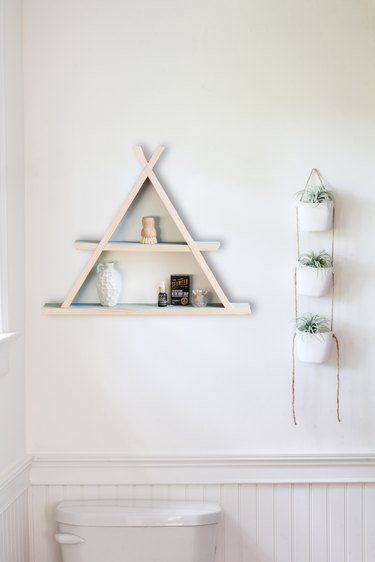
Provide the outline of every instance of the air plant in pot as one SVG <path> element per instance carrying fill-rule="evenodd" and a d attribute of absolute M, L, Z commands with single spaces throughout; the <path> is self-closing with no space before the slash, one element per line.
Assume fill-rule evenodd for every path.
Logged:
<path fill-rule="evenodd" d="M 332 192 L 323 185 L 318 186 L 308 186 L 304 189 L 298 192 L 296 196 L 297 200 L 298 220 L 301 230 L 306 231 L 325 231 L 330 229 L 332 225 L 334 200 L 334 196 Z"/>
<path fill-rule="evenodd" d="M 313 251 L 300 255 L 296 272 L 296 279 L 297 293 L 305 295 L 319 297 L 325 295 L 328 291 L 331 285 L 333 270 L 333 263 L 332 258 L 326 251 L 322 250 L 318 254 Z"/>
<path fill-rule="evenodd" d="M 312 363 L 324 363 L 329 357 L 331 349 L 333 333 L 328 319 L 318 314 L 306 313 L 297 318 L 296 323 L 296 331 L 295 340 L 297 356 L 300 361 Z"/>

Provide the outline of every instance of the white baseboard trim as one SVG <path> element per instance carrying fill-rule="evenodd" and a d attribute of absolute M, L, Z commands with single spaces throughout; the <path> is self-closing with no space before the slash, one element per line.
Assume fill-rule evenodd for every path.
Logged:
<path fill-rule="evenodd" d="M 31 485 L 70 485 L 79 484 L 94 485 L 117 484 L 222 484 L 271 483 L 368 483 L 375 482 L 375 455 L 346 455 L 266 456 L 232 457 L 228 456 L 206 457 L 170 456 L 156 457 L 109 455 L 94 456 L 86 455 L 34 455 L 30 473 Z"/>
<path fill-rule="evenodd" d="M 10 467 L 0 475 L 0 514 L 4 511 L 21 495 L 28 489 L 30 482 L 29 474 L 32 461 L 32 456 L 27 456 Z"/>

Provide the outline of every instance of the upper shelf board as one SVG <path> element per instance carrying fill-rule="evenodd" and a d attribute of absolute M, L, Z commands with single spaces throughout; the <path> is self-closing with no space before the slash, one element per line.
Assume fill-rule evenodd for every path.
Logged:
<path fill-rule="evenodd" d="M 103 251 L 124 252 L 191 252 L 190 246 L 186 243 L 169 243 L 145 244 L 137 242 L 114 241 L 110 241 L 103 247 Z M 200 251 L 217 251 L 220 246 L 220 241 L 200 241 L 195 243 Z M 75 243 L 75 249 L 80 250 L 88 250 L 95 251 L 100 241 L 77 240 Z"/>

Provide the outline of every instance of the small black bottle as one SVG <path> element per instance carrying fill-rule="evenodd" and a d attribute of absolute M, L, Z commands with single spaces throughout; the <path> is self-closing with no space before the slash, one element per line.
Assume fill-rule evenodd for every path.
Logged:
<path fill-rule="evenodd" d="M 161 307 L 166 307 L 167 305 L 167 295 L 165 287 L 165 282 L 161 280 L 160 284 L 158 298 L 158 306 Z"/>

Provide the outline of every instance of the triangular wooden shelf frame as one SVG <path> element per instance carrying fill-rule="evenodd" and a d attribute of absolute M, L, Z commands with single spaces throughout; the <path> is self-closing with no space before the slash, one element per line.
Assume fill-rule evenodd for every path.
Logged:
<path fill-rule="evenodd" d="M 92 255 L 78 277 L 62 304 L 46 304 L 43 310 L 46 315 L 66 314 L 81 315 L 104 314 L 120 315 L 125 314 L 156 314 L 165 315 L 188 314 L 251 314 L 249 303 L 230 303 L 200 251 L 216 250 L 220 244 L 216 242 L 203 243 L 194 241 L 160 183 L 153 170 L 164 149 L 163 145 L 159 146 L 148 161 L 141 146 L 135 146 L 134 151 L 143 168 L 127 197 L 100 241 L 94 242 L 76 241 L 76 247 L 80 249 L 92 249 Z M 131 205 L 140 190 L 148 178 L 156 191 L 186 243 L 182 245 L 177 244 L 175 250 L 169 245 L 154 245 L 152 250 L 157 251 L 159 246 L 161 251 L 186 251 L 190 251 L 201 268 L 212 288 L 221 302 L 201 308 L 190 306 L 173 306 L 161 307 L 149 304 L 119 304 L 114 307 L 106 307 L 99 304 L 84 304 L 73 302 L 82 286 L 92 270 L 101 254 L 111 245 L 110 239 Z M 127 251 L 132 249 L 130 244 L 126 249 L 127 244 L 123 243 L 117 248 L 121 251 Z M 139 245 L 143 248 L 147 245 Z"/>

